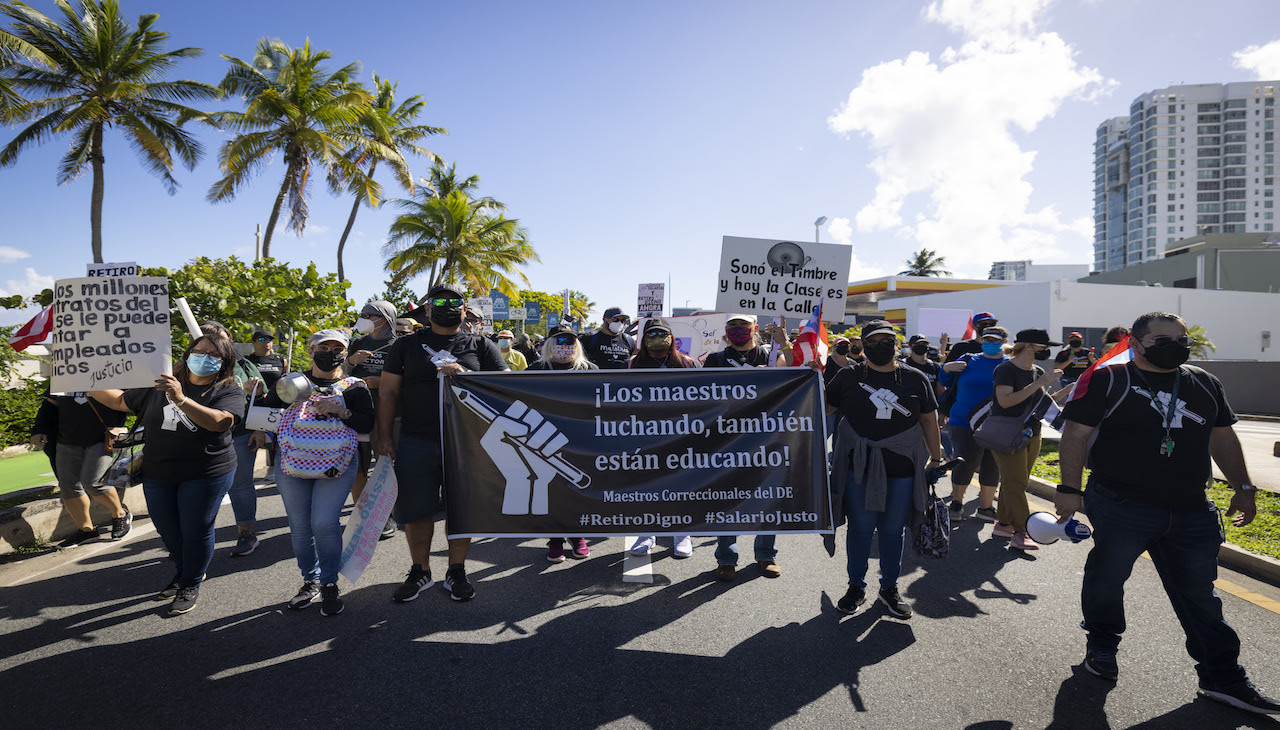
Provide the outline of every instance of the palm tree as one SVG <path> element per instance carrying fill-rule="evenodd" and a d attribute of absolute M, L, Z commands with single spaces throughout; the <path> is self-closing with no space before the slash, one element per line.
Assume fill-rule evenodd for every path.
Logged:
<path fill-rule="evenodd" d="M 290 228 L 301 236 L 309 214 L 307 196 L 313 165 L 318 163 L 338 179 L 351 180 L 362 175 L 357 165 L 343 156 L 344 150 L 364 146 L 389 157 L 397 155 L 379 141 L 362 137 L 356 126 L 361 114 L 373 100 L 370 94 L 354 80 L 360 65 L 353 63 L 328 74 L 322 65 L 332 57 L 328 50 L 313 51 L 308 39 L 301 48 L 293 48 L 278 40 L 260 40 L 252 63 L 223 55 L 232 64 L 219 86 L 225 94 L 241 96 L 246 102 L 246 112 L 221 112 L 214 115 L 215 120 L 239 134 L 224 144 L 219 152 L 219 164 L 225 176 L 213 184 L 207 196 L 212 203 L 231 199 L 251 175 L 269 163 L 277 150 L 285 157 L 285 173 L 266 226 L 262 252 L 264 258 L 270 257 L 270 243 L 282 207 L 288 200 Z M 369 200 L 376 205 L 380 192 L 372 181 L 365 190 Z"/>
<path fill-rule="evenodd" d="M 1202 326 L 1198 325 L 1190 325 L 1188 328 L 1188 336 L 1191 341 L 1191 357 L 1196 360 L 1205 360 L 1209 359 L 1212 353 L 1216 352 L 1216 344 L 1210 340 Z"/>
<path fill-rule="evenodd" d="M 938 277 L 950 276 L 952 272 L 944 268 L 945 264 L 945 257 L 938 256 L 938 252 L 927 248 L 923 248 L 904 262 L 908 268 L 897 274 L 901 276 Z"/>
<path fill-rule="evenodd" d="M 53 62 L 50 58 L 33 45 L 8 31 L 0 29 L 0 121 L 5 121 L 12 112 L 12 108 L 25 100 L 12 88 L 11 82 L 7 77 L 6 70 L 21 58 L 25 58 L 46 68 L 52 67 Z"/>
<path fill-rule="evenodd" d="M 358 125 L 361 136 L 381 142 L 380 146 L 359 145 L 347 152 L 346 158 L 358 168 L 368 167 L 362 174 L 347 182 L 347 188 L 355 197 L 348 221 L 339 240 L 337 254 L 337 270 L 339 281 L 344 281 L 343 251 L 361 204 L 378 207 L 373 188 L 374 174 L 380 161 L 385 161 L 391 167 L 396 179 L 409 194 L 413 194 L 415 189 L 408 165 L 401 153 L 407 151 L 430 158 L 434 164 L 440 161 L 439 156 L 413 143 L 427 136 L 448 133 L 443 128 L 414 124 L 427 103 L 419 94 L 411 97 L 397 107 L 395 103 L 395 84 L 374 74 L 373 81 L 376 92 L 373 103 L 361 113 Z M 330 180 L 335 186 L 341 182 L 336 176 Z"/>
<path fill-rule="evenodd" d="M 0 4 L 0 12 L 13 19 L 10 32 L 0 43 L 8 57 L 4 71 L 10 88 L 4 103 L 3 121 L 33 121 L 0 150 L 0 167 L 12 165 L 24 148 L 63 134 L 71 134 L 71 147 L 59 164 L 58 183 L 63 185 L 80 177 L 88 166 L 92 171 L 91 216 L 91 243 L 94 262 L 102 263 L 102 207 L 104 191 L 103 137 L 108 126 L 122 131 L 147 168 L 159 177 L 171 196 L 179 186 L 172 174 L 175 154 L 191 170 L 204 152 L 201 145 L 181 127 L 192 118 L 207 121 L 207 116 L 183 103 L 220 97 L 218 89 L 196 81 L 164 81 L 181 60 L 200 56 L 204 50 L 190 47 L 166 52 L 168 33 L 154 29 L 158 14 L 141 14 L 134 29 L 121 14 L 116 0 L 82 0 L 75 9 L 65 0 L 55 0 L 62 14 L 61 24 L 22 3 Z"/>

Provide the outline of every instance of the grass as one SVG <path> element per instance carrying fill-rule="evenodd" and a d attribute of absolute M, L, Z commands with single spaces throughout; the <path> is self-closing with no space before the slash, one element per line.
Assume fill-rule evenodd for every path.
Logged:
<path fill-rule="evenodd" d="M 0 564 L 6 564 L 22 560 L 47 553 L 53 552 L 57 549 L 56 546 L 43 536 L 37 536 L 33 542 L 27 545 L 20 546 L 8 553 L 0 555 Z"/>
<path fill-rule="evenodd" d="M 1235 527 L 1225 515 L 1234 491 L 1225 482 L 1215 480 L 1206 492 L 1218 507 L 1223 516 L 1223 523 L 1227 542 L 1252 552 L 1280 559 L 1280 495 L 1262 490 L 1257 492 L 1257 514 L 1253 522 L 1242 528 Z M 1057 443 L 1043 443 L 1040 456 L 1033 468 L 1032 474 L 1056 484 L 1061 476 Z M 1085 470 L 1083 481 L 1087 483 L 1089 470 Z"/>
<path fill-rule="evenodd" d="M 0 495 L 19 490 L 42 486 L 51 486 L 56 484 L 48 458 L 42 451 L 35 451 L 18 454 L 0 459 Z"/>

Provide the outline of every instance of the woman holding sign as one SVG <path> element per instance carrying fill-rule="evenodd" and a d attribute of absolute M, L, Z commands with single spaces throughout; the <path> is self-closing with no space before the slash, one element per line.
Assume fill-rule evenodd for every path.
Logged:
<path fill-rule="evenodd" d="M 170 374 L 161 375 L 153 389 L 91 391 L 90 396 L 111 409 L 137 413 L 145 426 L 143 489 L 151 519 L 177 568 L 171 582 L 156 596 L 156 600 L 172 600 L 169 615 L 183 614 L 194 608 L 214 549 L 214 524 L 221 502 L 229 490 L 237 463 L 229 430 L 243 417 L 244 396 L 231 375 L 238 357 L 231 342 L 224 337 L 206 335 L 194 340 Z"/>

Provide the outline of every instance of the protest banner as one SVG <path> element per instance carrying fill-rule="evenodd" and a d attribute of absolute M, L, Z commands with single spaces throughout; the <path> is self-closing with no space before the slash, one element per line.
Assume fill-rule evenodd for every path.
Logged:
<path fill-rule="evenodd" d="M 755 368 L 735 370 L 695 369 L 501 373 L 466 373 L 442 380 L 443 449 L 449 537 L 619 536 L 629 534 L 690 535 L 808 533 L 832 531 L 832 516 L 827 482 L 821 377 L 809 369 Z"/>
<path fill-rule="evenodd" d="M 503 320 L 510 318 L 509 309 L 510 300 L 508 296 L 495 289 L 491 289 L 490 296 L 492 304 L 492 319 Z"/>
<path fill-rule="evenodd" d="M 664 318 L 671 327 L 676 346 L 679 351 L 693 358 L 699 366 L 703 365 L 708 355 L 721 350 L 726 346 L 723 340 L 725 324 L 729 315 L 722 313 L 704 314 Z M 641 320 L 637 332 L 643 332 L 645 320 Z"/>
<path fill-rule="evenodd" d="M 916 331 L 907 335 L 924 334 L 933 342 L 938 344 L 940 336 L 944 333 L 948 334 L 952 342 L 960 341 L 970 321 L 973 311 L 965 309 L 919 308 L 917 317 L 918 321 Z"/>
<path fill-rule="evenodd" d="M 661 317 L 664 309 L 664 301 L 665 283 L 640 283 L 638 289 L 637 318 Z"/>
<path fill-rule="evenodd" d="M 381 533 L 390 515 L 398 493 L 397 483 L 391 459 L 387 457 L 380 457 L 360 497 L 355 504 L 344 530 L 340 574 L 353 584 L 357 582 L 369 564 L 377 547 Z"/>
<path fill-rule="evenodd" d="M 524 323 L 536 325 L 540 323 L 542 314 L 541 304 L 536 302 L 525 302 L 526 315 Z"/>
<path fill-rule="evenodd" d="M 773 239 L 758 239 L 723 236 L 721 263 L 715 309 L 727 312 L 740 312 L 772 317 L 807 317 L 824 297 L 823 319 L 830 322 L 843 322 L 845 314 L 845 299 L 852 253 L 850 245 L 806 243 Z"/>
<path fill-rule="evenodd" d="M 158 277 L 104 278 L 97 277 L 57 280 L 52 308 L 53 328 L 49 344 L 51 364 L 51 389 L 54 394 L 95 390 L 152 387 L 160 374 L 171 372 L 171 350 L 168 278 Z"/>

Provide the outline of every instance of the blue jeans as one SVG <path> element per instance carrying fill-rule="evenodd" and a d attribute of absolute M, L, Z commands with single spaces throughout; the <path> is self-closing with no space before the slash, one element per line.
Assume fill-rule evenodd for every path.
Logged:
<path fill-rule="evenodd" d="M 876 512 L 865 509 L 865 485 L 859 483 L 850 474 L 845 493 L 844 507 L 848 522 L 846 539 L 847 565 L 850 585 L 865 589 L 867 584 L 865 578 L 869 562 L 873 533 L 879 532 L 880 578 L 881 589 L 896 587 L 901 571 L 905 528 L 911 513 L 913 477 L 889 477 L 884 512 Z"/>
<path fill-rule="evenodd" d="M 249 527 L 254 524 L 256 516 L 256 493 L 253 474 L 257 451 L 248 446 L 252 433 L 248 433 L 233 439 L 233 447 L 236 455 L 237 463 L 229 494 L 232 508 L 238 526 Z"/>
<path fill-rule="evenodd" d="M 281 469 L 276 482 L 286 510 L 293 550 L 303 579 L 307 581 L 318 581 L 324 584 L 336 582 L 341 565 L 342 543 L 341 512 L 345 504 L 358 470 L 354 457 L 343 473 L 333 478 L 301 478 L 288 475 Z"/>
<path fill-rule="evenodd" d="M 177 482 L 167 482 L 144 478 L 143 490 L 150 517 L 172 559 L 176 564 L 180 585 L 190 587 L 198 585 L 206 572 L 214 551 L 214 526 L 221 502 L 231 486 L 233 472 L 222 476 Z"/>
<path fill-rule="evenodd" d="M 727 565 L 736 566 L 738 562 L 737 536 L 718 536 L 715 554 L 717 565 Z M 756 535 L 754 541 L 754 557 L 757 562 L 774 560 L 778 554 L 775 545 L 777 536 L 772 534 L 766 535 Z"/>
<path fill-rule="evenodd" d="M 1086 489 L 1085 510 L 1093 527 L 1094 544 L 1086 560 L 1082 589 L 1083 627 L 1089 632 L 1088 648 L 1114 652 L 1126 627 L 1123 602 L 1125 583 L 1143 550 L 1149 553 L 1185 634 L 1188 653 L 1195 660 L 1201 686 L 1211 689 L 1236 687 L 1247 678 L 1238 661 L 1240 642 L 1235 630 L 1224 620 L 1221 603 L 1213 584 L 1217 577 L 1217 557 L 1223 538 L 1218 511 L 1211 501 L 1200 507 L 1176 509 L 1132 501 L 1092 480 Z"/>

